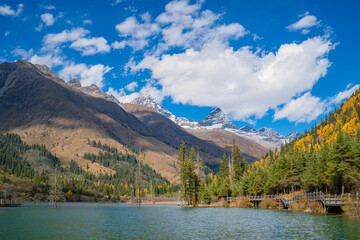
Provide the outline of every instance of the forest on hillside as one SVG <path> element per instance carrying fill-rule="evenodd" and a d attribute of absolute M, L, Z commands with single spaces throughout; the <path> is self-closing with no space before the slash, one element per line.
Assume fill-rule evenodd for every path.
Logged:
<path fill-rule="evenodd" d="M 359 192 L 360 186 L 360 124 L 359 120 L 360 112 L 360 90 L 358 90 L 346 101 L 337 108 L 334 112 L 330 112 L 319 124 L 314 124 L 312 128 L 297 139 L 282 146 L 279 150 L 271 151 L 259 160 L 252 164 L 248 164 L 242 155 L 238 146 L 234 142 L 232 157 L 224 155 L 219 172 L 215 174 L 210 173 L 201 180 L 196 175 L 194 165 L 196 165 L 192 151 L 188 152 L 180 146 L 179 157 L 181 165 L 180 172 L 182 179 L 182 194 L 187 201 L 198 200 L 207 203 L 218 201 L 221 197 L 233 196 L 262 195 L 288 193 L 298 191 L 321 191 L 334 194 Z"/>
<path fill-rule="evenodd" d="M 48 201 L 51 188 L 51 181 L 55 177 L 59 180 L 62 192 L 67 201 L 91 201 L 118 200 L 122 197 L 126 198 L 135 196 L 137 187 L 140 188 L 140 195 L 143 197 L 148 197 L 150 193 L 150 182 L 153 182 L 153 192 L 155 196 L 172 195 L 178 190 L 178 186 L 170 184 L 169 181 L 159 175 L 150 167 L 139 162 L 136 154 L 131 151 L 124 153 L 120 152 L 115 148 L 103 144 L 99 141 L 88 141 L 88 143 L 99 149 L 99 153 L 95 154 L 85 153 L 83 158 L 115 170 L 116 173 L 112 175 L 102 174 L 96 175 L 80 167 L 73 159 L 68 167 L 61 167 L 59 159 L 50 152 L 42 145 L 29 145 L 21 141 L 20 135 L 6 133 L 8 134 L 0 134 L 0 198 L 4 198 L 9 201 L 11 200 L 28 201 Z"/>

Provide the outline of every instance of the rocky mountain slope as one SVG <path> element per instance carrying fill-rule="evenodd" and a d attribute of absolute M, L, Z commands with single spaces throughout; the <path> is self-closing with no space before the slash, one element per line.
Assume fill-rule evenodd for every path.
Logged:
<path fill-rule="evenodd" d="M 121 104 L 122 108 L 133 115 L 148 126 L 150 128 L 155 130 L 160 140 L 172 146 L 179 146 L 183 140 L 187 146 L 195 146 L 202 155 L 203 160 L 210 159 L 205 163 L 212 164 L 210 160 L 217 156 L 221 155 L 226 151 L 229 155 L 232 150 L 232 139 L 236 139 L 236 144 L 243 146 L 252 146 L 250 147 L 242 148 L 247 161 L 252 162 L 256 160 L 266 153 L 266 150 L 254 143 L 250 143 L 238 136 L 228 136 L 222 132 L 223 137 L 220 137 L 220 134 L 216 134 L 216 131 L 213 131 L 202 128 L 203 132 L 198 129 L 194 130 L 190 128 L 185 129 L 166 117 L 160 114 L 153 108 L 146 106 L 134 104 Z M 203 136 L 204 134 L 208 137 Z"/>
<path fill-rule="evenodd" d="M 92 96 L 99 98 L 119 104 L 119 102 L 113 95 L 109 95 L 107 94 L 101 89 L 95 85 L 94 84 L 90 86 L 82 87 L 81 83 L 80 82 L 77 78 L 75 78 L 68 82 L 67 83 L 67 84 L 82 91 L 83 92 Z"/>
<path fill-rule="evenodd" d="M 248 126 L 245 126 L 239 129 L 226 115 L 220 108 L 217 108 L 208 114 L 208 116 L 203 120 L 197 122 L 181 117 L 177 117 L 159 104 L 149 95 L 145 95 L 137 98 L 131 104 L 144 105 L 153 108 L 157 112 L 173 121 L 175 123 L 184 128 L 192 134 L 200 138 L 207 140 L 213 139 L 216 143 L 215 136 L 215 132 L 208 131 L 204 130 L 222 129 L 225 131 L 230 132 L 245 139 L 258 144 L 263 148 L 270 149 L 280 148 L 281 144 L 292 141 L 301 135 L 295 131 L 285 136 L 282 135 L 270 128 L 264 127 L 257 130 Z M 260 149 L 259 152 L 263 152 Z"/>
<path fill-rule="evenodd" d="M 156 133 L 134 116 L 126 112 L 117 104 L 98 97 L 94 97 L 76 88 L 70 86 L 61 80 L 43 72 L 41 68 L 25 61 L 21 60 L 14 63 L 0 63 L 0 132 L 11 132 L 19 134 L 24 141 L 30 144 L 43 144 L 60 159 L 62 165 L 67 166 L 72 159 L 85 169 L 89 166 L 89 171 L 98 174 L 112 174 L 114 170 L 81 158 L 86 153 L 92 153 L 96 154 L 100 151 L 88 144 L 89 140 L 100 141 L 105 144 L 115 147 L 122 151 L 127 151 L 130 147 L 137 150 L 142 149 L 142 161 L 170 180 L 174 181 L 176 172 L 175 165 L 178 150 L 157 139 Z"/>
<path fill-rule="evenodd" d="M 48 68 L 42 65 L 34 65 L 23 60 L 19 60 L 14 63 L 0 63 L 0 131 L 18 133 L 26 143 L 45 144 L 48 149 L 59 157 L 61 164 L 66 167 L 73 159 L 84 169 L 89 165 L 89 170 L 96 174 L 113 174 L 113 170 L 82 158 L 85 153 L 98 153 L 98 150 L 87 143 L 94 140 L 117 148 L 122 151 L 127 151 L 131 148 L 141 152 L 139 159 L 150 166 L 172 182 L 176 179 L 176 167 L 177 149 L 183 140 L 190 147 L 194 147 L 208 167 L 213 169 L 218 167 L 223 152 L 229 151 L 211 142 L 197 138 L 169 120 L 156 112 L 136 112 L 137 117 L 123 109 L 115 98 L 106 94 L 96 86 L 82 87 L 79 81 L 75 78 L 67 84 Z M 255 158 L 249 156 L 249 160 L 255 160 Z"/>

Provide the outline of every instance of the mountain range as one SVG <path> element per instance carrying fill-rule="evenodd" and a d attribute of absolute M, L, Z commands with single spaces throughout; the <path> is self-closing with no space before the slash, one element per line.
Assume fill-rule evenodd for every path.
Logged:
<path fill-rule="evenodd" d="M 27 144 L 43 144 L 54 154 L 58 157 L 62 166 L 68 166 L 73 159 L 80 166 L 95 174 L 115 174 L 114 170 L 95 162 L 90 161 L 81 157 L 86 153 L 98 154 L 99 149 L 88 144 L 89 141 L 98 141 L 126 152 L 130 150 L 139 153 L 137 158 L 171 181 L 176 181 L 176 163 L 178 148 L 183 140 L 187 147 L 194 147 L 205 167 L 204 171 L 217 170 L 224 152 L 230 157 L 233 139 L 240 148 L 247 161 L 252 162 L 257 160 L 271 149 L 298 136 L 298 132 L 283 137 L 272 129 L 264 128 L 257 130 L 246 126 L 240 129 L 230 121 L 228 117 L 218 108 L 213 111 L 203 120 L 198 122 L 181 117 L 176 116 L 147 95 L 140 96 L 130 104 L 122 104 L 114 96 L 107 94 L 95 85 L 83 86 L 77 78 L 66 83 L 45 65 L 32 64 L 24 60 L 19 60 L 12 63 L 0 63 L 0 132 L 6 132 L 17 133 Z"/>
<path fill-rule="evenodd" d="M 184 128 L 188 131 L 197 136 L 197 132 L 204 132 L 204 129 L 212 130 L 215 129 L 222 129 L 229 132 L 233 133 L 241 137 L 248 139 L 257 143 L 264 147 L 264 148 L 273 150 L 280 147 L 282 143 L 283 144 L 294 140 L 300 136 L 300 132 L 294 131 L 284 136 L 274 130 L 270 128 L 264 127 L 259 129 L 255 129 L 249 126 L 245 126 L 239 129 L 226 115 L 220 108 L 217 108 L 208 114 L 206 118 L 197 122 L 196 121 L 187 119 L 183 117 L 178 117 L 173 114 L 168 110 L 159 104 L 149 95 L 143 95 L 130 102 L 133 104 L 140 105 L 144 105 L 154 109 L 157 112 L 173 121 L 175 123 Z"/>
<path fill-rule="evenodd" d="M 138 153 L 138 159 L 149 166 L 172 182 L 176 180 L 176 160 L 179 147 L 183 140 L 187 147 L 194 147 L 205 166 L 205 171 L 217 170 L 224 152 L 230 156 L 231 149 L 215 142 L 197 137 L 151 108 L 138 105 L 128 106 L 126 111 L 114 97 L 110 96 L 94 85 L 85 87 L 76 79 L 66 83 L 45 65 L 35 65 L 23 60 L 10 63 L 6 62 L 0 65 L 0 132 L 17 133 L 26 144 L 43 144 L 49 150 L 58 157 L 62 166 L 68 166 L 73 159 L 81 167 L 95 174 L 115 174 L 114 170 L 98 163 L 87 160 L 82 157 L 85 153 L 98 154 L 99 149 L 90 145 L 88 141 L 98 141 L 109 146 L 115 147 L 120 151 L 126 152 L 130 150 Z M 244 149 L 244 155 L 249 162 L 255 161 L 267 151 L 261 147 L 255 144 L 252 151 Z M 247 142 L 244 146 L 248 146 Z"/>

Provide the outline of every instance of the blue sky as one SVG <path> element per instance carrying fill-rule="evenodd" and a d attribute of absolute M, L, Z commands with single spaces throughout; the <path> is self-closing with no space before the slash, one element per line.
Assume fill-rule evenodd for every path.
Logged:
<path fill-rule="evenodd" d="M 208 113 L 216 107 L 221 107 L 238 126 L 249 125 L 256 128 L 265 126 L 273 128 L 283 134 L 296 130 L 302 132 L 347 98 L 359 85 L 358 73 L 360 33 L 357 28 L 360 18 L 357 12 L 360 4 L 356 1 L 216 1 L 212 0 L 202 1 L 119 0 L 93 1 L 0 1 L 0 62 L 23 58 L 34 63 L 47 64 L 66 81 L 77 76 L 83 85 L 95 84 L 116 97 L 122 102 L 130 101 L 141 94 L 149 94 L 176 115 L 196 120 L 204 119 Z"/>

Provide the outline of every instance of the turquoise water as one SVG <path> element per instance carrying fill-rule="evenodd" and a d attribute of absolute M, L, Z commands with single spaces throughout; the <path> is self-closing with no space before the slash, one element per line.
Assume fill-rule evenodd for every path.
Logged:
<path fill-rule="evenodd" d="M 133 205 L 117 204 L 107 205 L 103 203 L 63 203 L 57 210 L 46 204 L 26 204 L 19 208 L 0 208 L 0 239 L 360 239 L 360 220 L 351 219 L 337 215 L 316 215 L 283 211 L 255 209 L 227 208 L 182 208 L 171 205 L 144 205 L 140 208 Z"/>

